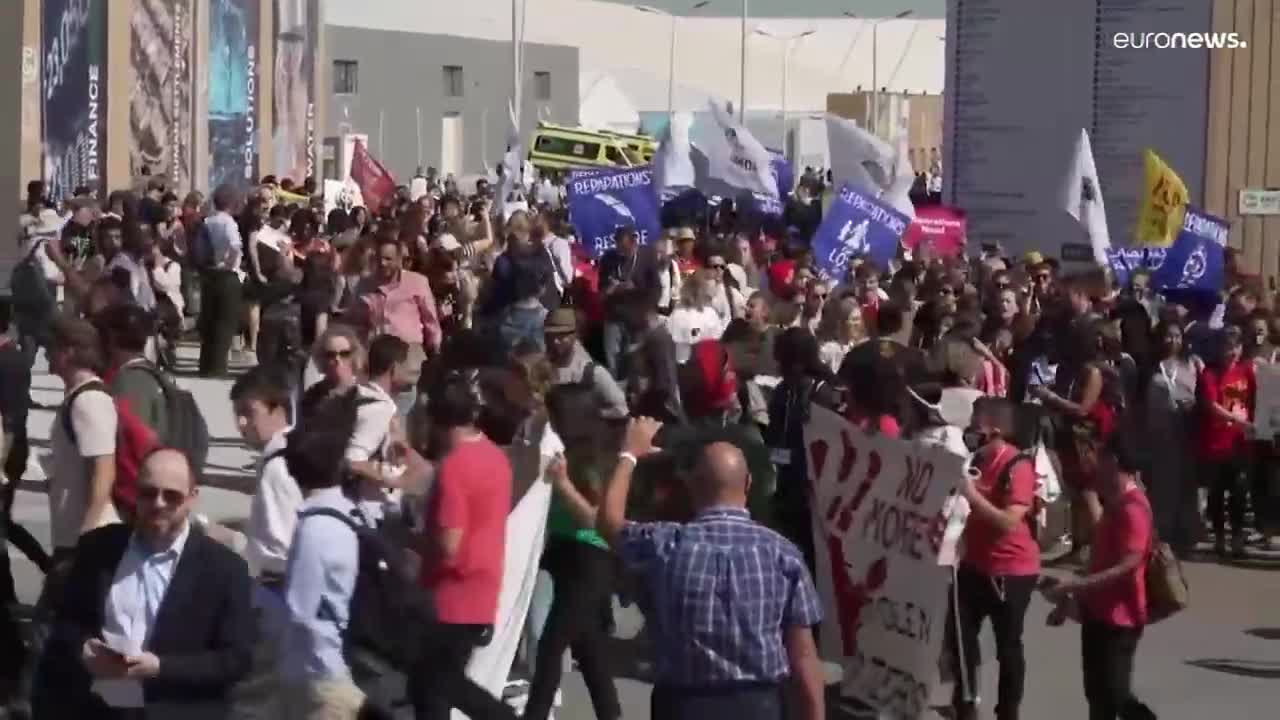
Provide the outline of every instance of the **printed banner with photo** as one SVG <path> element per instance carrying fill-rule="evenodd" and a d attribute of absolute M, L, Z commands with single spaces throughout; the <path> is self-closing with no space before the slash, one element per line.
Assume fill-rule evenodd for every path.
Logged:
<path fill-rule="evenodd" d="M 813 499 L 817 581 L 826 616 L 821 628 L 823 656 L 843 665 L 842 694 L 875 708 L 881 717 L 910 720 L 923 717 L 936 676 L 946 623 L 946 603 L 950 571 L 937 563 L 946 524 L 945 503 L 965 471 L 966 458 L 936 446 L 866 435 L 835 413 L 815 406 L 805 432 Z"/>
<path fill-rule="evenodd" d="M 209 133 L 209 189 L 225 183 L 246 187 L 258 177 L 258 154 L 260 54 L 258 50 L 260 27 L 261 0 L 209 0 L 209 51 L 207 56 Z"/>
<path fill-rule="evenodd" d="M 661 231 L 659 200 L 654 188 L 654 174 L 650 165 L 645 167 L 574 174 L 568 183 L 567 194 L 571 220 L 585 249 L 596 258 L 614 246 L 614 233 L 619 227 L 630 226 L 637 228 L 640 244 L 648 244 L 657 238 Z"/>
<path fill-rule="evenodd" d="M 844 282 L 853 258 L 864 257 L 882 270 L 886 269 L 897 254 L 900 242 L 910 222 L 910 218 L 885 205 L 878 200 L 846 184 L 834 198 L 812 240 L 815 262 L 820 270 L 835 282 Z"/>
<path fill-rule="evenodd" d="M 77 187 L 86 186 L 97 193 L 101 191 L 107 143 L 106 127 L 107 107 L 106 82 L 106 0 L 43 0 L 42 54 L 43 58 L 44 177 L 50 197 L 57 201 L 70 196 Z"/>
<path fill-rule="evenodd" d="M 130 99 L 130 175 L 137 178 L 145 166 L 154 174 L 166 174 L 174 187 L 185 190 L 192 186 L 192 80 L 193 0 L 135 0 L 130 21 L 131 37 L 130 70 L 132 76 Z"/>
<path fill-rule="evenodd" d="M 290 178 L 300 185 L 304 179 L 316 176 L 316 114 L 318 46 L 320 35 L 320 0 L 274 0 L 275 44 L 273 115 L 273 149 L 275 157 L 273 172 L 281 179 Z"/>

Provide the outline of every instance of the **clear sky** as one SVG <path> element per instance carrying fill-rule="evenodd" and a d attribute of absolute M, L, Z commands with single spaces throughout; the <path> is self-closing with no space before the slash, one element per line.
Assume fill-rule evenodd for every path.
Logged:
<path fill-rule="evenodd" d="M 940 18 L 945 14 L 946 0 L 749 0 L 749 14 L 753 17 L 839 17 L 846 10 L 865 17 L 888 17 L 905 10 L 912 10 L 914 18 Z M 646 5 L 671 12 L 686 14 L 689 7 L 696 4 L 697 0 L 603 0 L 623 4 Z M 738 16 L 741 11 L 741 0 L 711 0 L 711 4 L 693 13 L 699 15 Z"/>

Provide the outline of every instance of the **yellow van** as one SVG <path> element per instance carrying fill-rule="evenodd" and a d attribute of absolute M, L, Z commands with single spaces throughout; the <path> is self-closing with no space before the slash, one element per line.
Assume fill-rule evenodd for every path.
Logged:
<path fill-rule="evenodd" d="M 529 160 L 536 168 L 558 170 L 585 167 L 631 167 L 642 164 L 621 141 L 607 134 L 576 128 L 541 123 L 534 132 L 530 143 Z"/>
<path fill-rule="evenodd" d="M 652 162 L 657 149 L 657 144 L 653 138 L 642 134 L 632 134 L 609 131 L 603 131 L 605 135 L 615 138 L 627 148 L 630 156 L 634 159 L 639 160 L 642 165 Z"/>

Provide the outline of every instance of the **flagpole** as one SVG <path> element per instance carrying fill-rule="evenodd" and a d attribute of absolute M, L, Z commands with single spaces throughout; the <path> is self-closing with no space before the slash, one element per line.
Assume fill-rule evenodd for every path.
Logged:
<path fill-rule="evenodd" d="M 748 36 L 747 25 L 749 10 L 749 0 L 742 0 L 741 23 L 741 34 L 740 47 L 741 51 L 740 66 L 740 91 L 738 112 L 740 124 L 745 125 L 745 104 L 747 61 L 747 48 Z"/>

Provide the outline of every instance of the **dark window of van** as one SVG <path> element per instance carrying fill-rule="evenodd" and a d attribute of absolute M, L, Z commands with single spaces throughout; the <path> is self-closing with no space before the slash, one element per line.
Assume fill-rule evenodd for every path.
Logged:
<path fill-rule="evenodd" d="M 613 146 L 606 146 L 605 149 L 606 155 L 606 159 L 610 162 L 616 165 L 624 165 L 628 164 L 619 150 Z"/>
<path fill-rule="evenodd" d="M 565 139 L 548 135 L 540 135 L 535 142 L 535 151 L 550 154 L 591 159 L 597 158 L 599 153 L 599 144 Z"/>

